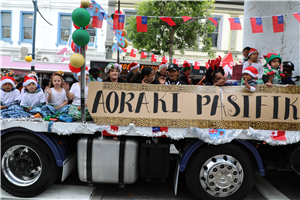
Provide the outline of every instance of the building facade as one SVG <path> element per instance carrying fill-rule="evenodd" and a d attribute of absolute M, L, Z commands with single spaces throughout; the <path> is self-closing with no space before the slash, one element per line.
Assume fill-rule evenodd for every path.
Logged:
<path fill-rule="evenodd" d="M 61 70 L 70 75 L 69 64 L 69 58 L 73 52 L 71 49 L 71 38 L 72 32 L 76 30 L 72 22 L 71 15 L 74 9 L 80 7 L 80 1 L 68 0 L 63 1 L 57 0 L 38 0 L 38 9 L 45 19 L 53 25 L 49 25 L 37 12 L 36 29 L 36 40 L 35 47 L 36 57 L 35 68 L 41 78 L 48 77 L 55 71 Z M 1 31 L 0 50 L 1 70 L 9 69 L 13 70 L 17 74 L 21 74 L 30 71 L 31 63 L 27 63 L 24 59 L 27 54 L 32 52 L 33 26 L 33 15 L 34 7 L 32 1 L 24 0 L 2 0 L 0 10 L 1 10 L 0 21 Z M 106 30 L 107 24 L 103 23 L 103 29 L 96 29 L 90 26 L 87 30 L 90 35 L 90 40 L 86 54 L 86 62 L 89 63 L 91 59 L 97 58 L 104 59 L 105 55 L 105 46 Z M 97 1 L 106 11 L 108 6 L 106 0 L 99 0 Z"/>

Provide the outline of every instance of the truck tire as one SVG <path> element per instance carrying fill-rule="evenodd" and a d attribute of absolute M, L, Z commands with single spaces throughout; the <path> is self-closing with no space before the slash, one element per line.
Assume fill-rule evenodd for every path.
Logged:
<path fill-rule="evenodd" d="M 237 145 L 233 143 L 215 146 L 213 145 L 203 147 L 195 152 L 188 163 L 188 165 L 185 174 L 188 187 L 190 191 L 196 199 L 211 200 L 221 199 L 223 200 L 244 199 L 251 190 L 254 184 L 254 170 L 253 161 L 246 151 Z"/>
<path fill-rule="evenodd" d="M 6 136 L 2 137 L 1 148 L 1 163 L 2 167 L 1 174 L 1 187 L 10 194 L 20 197 L 33 197 L 43 192 L 51 184 L 55 181 L 58 176 L 58 168 L 52 153 L 48 146 L 39 138 L 30 134 L 22 132 L 23 133 L 13 133 Z"/>

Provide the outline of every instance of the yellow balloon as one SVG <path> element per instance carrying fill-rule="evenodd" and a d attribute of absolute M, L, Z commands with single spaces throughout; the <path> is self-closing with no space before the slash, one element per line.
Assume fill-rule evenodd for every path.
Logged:
<path fill-rule="evenodd" d="M 126 37 L 127 36 L 127 32 L 124 28 L 122 31 L 123 33 L 123 37 Z"/>
<path fill-rule="evenodd" d="M 25 60 L 28 62 L 31 62 L 32 61 L 32 57 L 30 56 L 25 56 Z"/>
<path fill-rule="evenodd" d="M 70 58 L 70 62 L 73 67 L 78 68 L 82 67 L 83 66 L 85 61 L 84 57 L 80 54 L 78 53 L 74 53 Z"/>
<path fill-rule="evenodd" d="M 89 0 L 81 0 L 81 5 L 83 8 L 87 8 L 91 5 L 90 4 Z"/>
<path fill-rule="evenodd" d="M 128 40 L 126 39 L 124 39 L 125 45 L 124 43 L 124 47 L 122 46 L 118 43 L 118 46 L 122 48 L 127 48 L 129 44 Z"/>

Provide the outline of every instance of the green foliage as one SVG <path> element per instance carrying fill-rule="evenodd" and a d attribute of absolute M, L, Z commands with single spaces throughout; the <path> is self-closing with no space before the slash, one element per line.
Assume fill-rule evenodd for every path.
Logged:
<path fill-rule="evenodd" d="M 210 34 L 214 31 L 215 27 L 208 20 L 200 23 L 201 19 L 193 19 L 183 22 L 182 16 L 199 17 L 203 19 L 204 18 L 213 16 L 209 12 L 213 6 L 213 1 L 202 0 L 186 1 L 163 1 L 143 0 L 136 4 L 135 8 L 138 16 L 160 16 L 181 17 L 179 18 L 172 18 L 177 25 L 172 27 L 157 17 L 148 17 L 148 32 L 136 32 L 136 17 L 131 17 L 127 18 L 126 26 L 125 28 L 128 32 L 129 39 L 132 40 L 134 47 L 139 50 L 144 50 L 148 52 L 151 52 L 157 55 L 165 55 L 167 52 L 171 58 L 174 53 L 174 48 L 179 50 L 183 55 L 185 49 L 189 49 L 198 50 L 199 44 L 201 44 L 203 52 L 208 52 L 209 56 L 214 55 L 210 48 L 212 44 Z"/>

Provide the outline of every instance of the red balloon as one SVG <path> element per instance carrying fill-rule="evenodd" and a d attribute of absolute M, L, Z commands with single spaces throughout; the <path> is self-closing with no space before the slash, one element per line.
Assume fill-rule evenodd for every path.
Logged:
<path fill-rule="evenodd" d="M 80 53 L 76 48 L 77 45 L 73 42 L 75 41 L 72 41 L 71 44 L 71 49 L 74 50 L 72 51 L 76 53 Z M 87 49 L 87 44 L 86 46 L 86 51 Z M 79 48 L 81 48 L 80 45 Z"/>
<path fill-rule="evenodd" d="M 115 10 L 115 13 L 118 14 L 118 10 Z M 123 14 L 122 13 L 121 9 L 119 14 Z"/>
<path fill-rule="evenodd" d="M 77 68 L 76 68 L 71 65 L 71 63 L 69 63 L 69 68 L 71 72 L 75 73 L 79 73 L 81 71 L 81 67 Z"/>
<path fill-rule="evenodd" d="M 79 29 L 81 28 L 73 23 L 73 26 L 76 28 L 74 29 Z M 87 29 L 88 29 L 89 25 L 88 25 L 84 28 Z"/>

